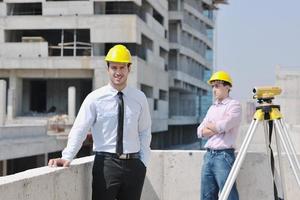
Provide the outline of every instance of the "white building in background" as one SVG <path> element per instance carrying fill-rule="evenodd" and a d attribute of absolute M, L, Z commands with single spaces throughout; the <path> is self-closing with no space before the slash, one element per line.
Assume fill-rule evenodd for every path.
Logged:
<path fill-rule="evenodd" d="M 196 137 L 196 129 L 199 123 L 204 116 L 212 100 L 210 93 L 210 87 L 206 82 L 211 74 L 213 57 L 212 55 L 213 45 L 214 14 L 212 8 L 211 1 L 181 0 L 170 0 L 169 5 L 169 55 L 169 129 L 171 140 L 178 144 L 182 143 L 182 141 L 195 141 Z"/>
<path fill-rule="evenodd" d="M 213 35 L 214 21 L 213 11 L 218 3 L 225 3 L 219 0 L 130 0 L 126 1 L 100 0 L 65 1 L 31 0 L 5 0 L 0 3 L 0 80 L 0 108 L 7 108 L 0 110 L 0 132 L 1 142 L 6 145 L 0 145 L 0 161 L 3 174 L 9 174 L 32 167 L 45 165 L 49 157 L 57 156 L 64 147 L 67 139 L 59 135 L 50 136 L 48 127 L 53 128 L 52 124 L 46 124 L 53 115 L 66 114 L 70 116 L 67 120 L 63 117 L 58 123 L 66 123 L 70 126 L 73 119 L 86 95 L 93 90 L 107 84 L 106 65 L 104 58 L 107 52 L 113 45 L 121 43 L 127 46 L 133 55 L 133 63 L 129 81 L 130 85 L 141 89 L 147 96 L 152 117 L 153 148 L 165 148 L 172 145 L 193 142 L 196 138 L 195 130 L 202 117 L 211 101 L 209 90 L 206 80 L 212 70 Z M 82 149 L 82 155 L 90 154 L 90 144 L 87 140 L 87 147 Z M 65 134 L 69 133 L 66 128 Z M 32 161 L 28 162 L 29 156 Z"/>
<path fill-rule="evenodd" d="M 287 67 L 277 66 L 275 70 L 276 77 L 274 86 L 278 86 L 282 89 L 282 93 L 280 95 L 276 95 L 273 101 L 273 104 L 280 105 L 280 109 L 283 116 L 283 121 L 286 123 L 289 136 L 290 136 L 295 147 L 297 152 L 300 153 L 300 88 L 300 67 Z M 246 133 L 253 118 L 253 114 L 255 113 L 255 106 L 258 104 L 253 100 L 243 104 L 243 120 L 242 125 L 240 131 L 240 136 L 237 142 L 239 147 L 242 143 L 242 142 L 246 135 Z M 266 151 L 265 134 L 263 128 L 262 123 L 260 123 L 256 131 L 253 139 L 249 147 L 249 151 Z"/>
<path fill-rule="evenodd" d="M 280 86 L 282 90 L 282 94 L 276 97 L 277 102 L 280 104 L 282 113 L 283 113 L 285 121 L 290 124 L 293 125 L 300 125 L 300 67 L 281 67 L 279 65 L 276 69 L 276 86 Z"/>

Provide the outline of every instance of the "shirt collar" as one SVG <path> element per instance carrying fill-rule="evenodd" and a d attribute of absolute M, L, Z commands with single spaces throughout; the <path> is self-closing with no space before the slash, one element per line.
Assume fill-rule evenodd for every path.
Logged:
<path fill-rule="evenodd" d="M 113 87 L 109 82 L 108 85 L 107 85 L 109 89 L 109 91 L 113 93 L 113 95 L 117 95 L 117 94 L 119 91 Z M 126 86 L 121 92 L 125 95 L 127 95 L 129 91 L 128 86 L 127 84 Z"/>
<path fill-rule="evenodd" d="M 229 103 L 231 99 L 231 97 L 226 97 L 228 98 L 223 99 L 220 103 L 217 99 L 214 103 L 214 105 L 222 104 L 225 105 Z"/>

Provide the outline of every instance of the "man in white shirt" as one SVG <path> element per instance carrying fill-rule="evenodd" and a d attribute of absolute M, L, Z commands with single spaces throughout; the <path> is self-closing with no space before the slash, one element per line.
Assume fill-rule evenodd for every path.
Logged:
<path fill-rule="evenodd" d="M 124 45 L 116 45 L 109 50 L 105 59 L 108 65 L 107 70 L 110 79 L 109 84 L 98 89 L 90 93 L 83 102 L 69 135 L 67 147 L 62 151 L 62 158 L 50 159 L 48 166 L 61 166 L 68 167 L 71 161 L 76 155 L 86 137 L 88 130 L 91 129 L 94 143 L 93 148 L 96 154 L 93 167 L 92 200 L 139 200 L 141 195 L 146 172 L 146 168 L 150 155 L 151 129 L 151 118 L 148 105 L 147 100 L 143 92 L 134 88 L 127 86 L 127 78 L 130 71 L 131 63 L 131 56 L 129 51 Z"/>

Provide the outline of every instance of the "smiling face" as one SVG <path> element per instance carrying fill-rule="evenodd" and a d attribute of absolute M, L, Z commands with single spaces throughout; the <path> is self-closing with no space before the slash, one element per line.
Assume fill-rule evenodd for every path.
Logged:
<path fill-rule="evenodd" d="M 225 85 L 223 81 L 220 81 L 216 80 L 218 81 L 213 81 L 211 84 L 212 90 L 213 88 L 213 93 L 216 100 L 221 101 L 223 100 L 229 96 L 230 86 L 226 84 Z"/>
<path fill-rule="evenodd" d="M 126 87 L 127 83 L 127 78 L 130 71 L 130 65 L 127 63 L 121 63 L 113 62 L 109 62 L 108 65 L 107 71 L 109 76 L 111 85 L 116 89 L 119 91 L 120 91 Z"/>

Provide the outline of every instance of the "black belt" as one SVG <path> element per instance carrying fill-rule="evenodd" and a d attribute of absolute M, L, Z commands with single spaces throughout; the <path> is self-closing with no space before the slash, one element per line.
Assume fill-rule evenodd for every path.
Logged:
<path fill-rule="evenodd" d="M 103 156 L 116 158 L 124 160 L 131 159 L 138 159 L 140 158 L 140 154 L 138 153 L 132 153 L 124 154 L 120 154 L 105 152 L 95 152 L 96 155 L 100 155 Z"/>
<path fill-rule="evenodd" d="M 234 148 L 222 149 L 213 149 L 207 148 L 207 150 L 206 148 L 207 152 L 213 153 L 224 152 L 225 151 L 226 152 L 230 152 L 231 153 L 235 151 L 235 149 Z"/>

